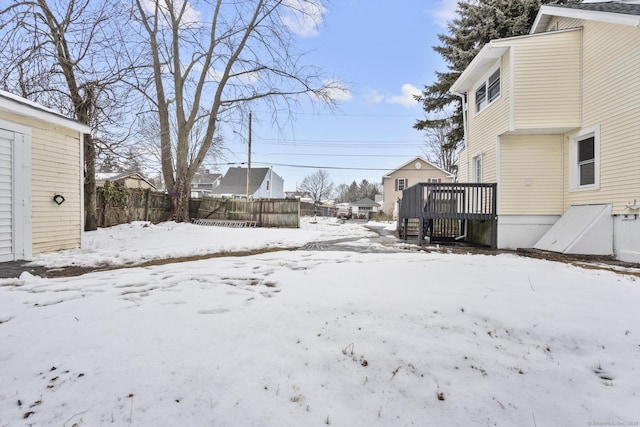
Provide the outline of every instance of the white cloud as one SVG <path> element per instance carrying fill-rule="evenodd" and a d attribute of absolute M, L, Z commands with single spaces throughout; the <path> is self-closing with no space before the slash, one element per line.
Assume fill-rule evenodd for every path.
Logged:
<path fill-rule="evenodd" d="M 288 10 L 283 14 L 282 19 L 283 24 L 295 34 L 305 37 L 313 37 L 319 34 L 318 28 L 323 21 L 323 17 L 328 11 L 319 0 L 285 0 L 283 3 Z"/>
<path fill-rule="evenodd" d="M 415 105 L 419 102 L 415 100 L 414 95 L 420 95 L 421 91 L 413 85 L 407 83 L 402 86 L 401 91 L 401 95 L 392 96 L 386 99 L 386 102 L 394 104 L 398 104 L 406 107 L 410 107 Z"/>
<path fill-rule="evenodd" d="M 352 95 L 348 89 L 342 83 L 337 80 L 328 80 L 324 81 L 326 86 L 325 93 L 327 95 L 332 99 L 336 101 L 347 101 L 352 99 Z"/>
<path fill-rule="evenodd" d="M 456 16 L 456 12 L 458 0 L 439 0 L 439 6 L 435 9 L 426 9 L 426 14 L 432 17 L 432 22 L 437 25 L 443 28 L 447 28 L 448 22 L 452 20 Z"/>
<path fill-rule="evenodd" d="M 377 104 L 383 102 L 385 98 L 384 95 L 380 94 L 377 90 L 373 89 L 369 91 L 369 92 L 365 97 L 365 99 L 366 103 L 370 105 L 373 104 Z"/>

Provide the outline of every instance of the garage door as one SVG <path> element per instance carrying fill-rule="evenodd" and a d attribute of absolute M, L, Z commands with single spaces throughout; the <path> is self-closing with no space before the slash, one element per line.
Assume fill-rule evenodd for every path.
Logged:
<path fill-rule="evenodd" d="M 0 129 L 0 262 L 14 259 L 13 248 L 13 185 L 12 181 L 13 157 L 13 145 L 14 133 Z"/>

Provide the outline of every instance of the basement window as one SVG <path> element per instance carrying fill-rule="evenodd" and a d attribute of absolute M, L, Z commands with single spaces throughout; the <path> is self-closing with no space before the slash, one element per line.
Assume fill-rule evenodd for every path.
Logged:
<path fill-rule="evenodd" d="M 586 129 L 574 135 L 569 138 L 570 158 L 570 190 L 574 191 L 599 189 L 600 148 L 600 135 L 599 126 Z"/>

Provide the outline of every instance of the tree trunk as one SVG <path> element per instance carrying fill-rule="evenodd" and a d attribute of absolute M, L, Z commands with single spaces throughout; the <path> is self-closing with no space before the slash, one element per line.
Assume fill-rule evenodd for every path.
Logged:
<path fill-rule="evenodd" d="M 85 174 L 84 185 L 85 222 L 85 231 L 92 231 L 97 229 L 97 200 L 95 176 L 95 145 L 94 145 L 90 134 L 84 134 L 84 170 Z"/>
<path fill-rule="evenodd" d="M 187 181 L 183 179 L 178 179 L 174 187 L 170 192 L 171 206 L 171 218 L 176 222 L 190 222 L 189 208 L 190 188 Z"/>

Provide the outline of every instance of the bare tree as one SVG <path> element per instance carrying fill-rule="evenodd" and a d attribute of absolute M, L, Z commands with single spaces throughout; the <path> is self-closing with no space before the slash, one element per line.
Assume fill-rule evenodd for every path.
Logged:
<path fill-rule="evenodd" d="M 333 191 L 333 183 L 325 170 L 320 169 L 314 173 L 305 177 L 299 186 L 300 190 L 308 192 L 314 200 L 315 202 L 319 202 L 329 197 Z"/>
<path fill-rule="evenodd" d="M 458 164 L 458 144 L 450 140 L 449 136 L 452 131 L 453 123 L 449 121 L 439 118 L 432 121 L 432 127 L 424 128 L 425 135 L 426 139 L 425 146 L 423 150 L 428 160 L 445 170 L 453 174 L 457 174 Z"/>
<path fill-rule="evenodd" d="M 85 230 L 97 229 L 95 177 L 96 144 L 100 141 L 105 141 L 106 129 L 118 119 L 116 113 L 128 96 L 122 93 L 122 69 L 120 60 L 129 58 L 125 51 L 114 51 L 126 44 L 118 42 L 119 33 L 115 28 L 118 1 L 110 0 L 95 2 L 88 0 L 14 0 L 10 5 L 0 11 L 0 37 L 4 44 L 0 56 L 3 66 L 0 72 L 0 84 L 4 89 L 58 110 L 93 128 L 92 134 L 84 135 L 85 187 L 85 205 L 86 209 Z"/>
<path fill-rule="evenodd" d="M 136 0 L 135 14 L 142 29 L 140 37 L 146 41 L 152 73 L 151 83 L 146 86 L 142 80 L 139 87 L 147 98 L 158 121 L 160 153 L 163 178 L 172 203 L 172 214 L 176 221 L 188 221 L 188 199 L 190 192 L 190 182 L 212 147 L 221 135 L 220 126 L 238 116 L 239 111 L 261 101 L 274 104 L 280 101 L 296 103 L 301 94 L 331 104 L 333 91 L 343 90 L 338 83 L 323 81 L 317 68 L 301 66 L 301 56 L 294 51 L 292 25 L 295 20 L 317 20 L 324 10 L 318 0 Z"/>

